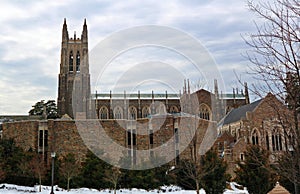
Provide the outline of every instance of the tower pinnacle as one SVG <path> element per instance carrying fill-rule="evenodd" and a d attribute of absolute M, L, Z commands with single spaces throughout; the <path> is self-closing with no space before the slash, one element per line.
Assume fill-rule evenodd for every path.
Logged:
<path fill-rule="evenodd" d="M 87 43 L 88 41 L 87 32 L 88 34 L 87 29 L 86 19 L 84 19 L 83 29 L 82 34 L 82 38 L 81 36 L 82 41 Z"/>
<path fill-rule="evenodd" d="M 68 32 L 67 27 L 66 18 L 64 18 L 64 22 L 62 32 L 62 41 L 65 42 L 63 41 L 68 41 L 69 37 L 68 36 Z"/>

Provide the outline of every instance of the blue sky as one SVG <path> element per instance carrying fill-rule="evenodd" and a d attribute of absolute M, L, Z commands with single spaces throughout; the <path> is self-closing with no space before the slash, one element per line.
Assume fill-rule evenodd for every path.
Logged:
<path fill-rule="evenodd" d="M 16 0 L 2 0 L 0 10 L 0 22 L 2 27 L 0 33 L 0 115 L 7 114 L 27 114 L 33 104 L 42 99 L 57 99 L 57 80 L 59 72 L 61 35 L 63 21 L 66 17 L 70 36 L 76 31 L 77 35 L 81 34 L 84 18 L 87 19 L 90 52 L 100 42 L 121 30 L 137 26 L 148 25 L 157 25 L 170 27 L 186 33 L 198 40 L 200 44 L 204 47 L 215 62 L 224 82 L 224 91 L 231 92 L 233 87 L 241 87 L 237 82 L 234 71 L 243 75 L 244 79 L 251 83 L 253 80 L 244 74 L 249 63 L 242 55 L 249 49 L 243 41 L 242 36 L 255 31 L 254 22 L 259 20 L 247 8 L 247 3 L 243 0 L 187 0 L 183 1 L 175 0 L 167 0 L 163 1 L 147 0 L 142 1 L 134 0 L 120 1 L 98 0 L 88 0 L 84 1 L 72 0 L 35 1 L 31 0 L 24 1 Z M 194 70 L 189 66 L 189 62 L 176 53 L 166 49 L 149 47 L 145 47 L 141 49 L 131 49 L 114 59 L 99 83 L 96 83 L 97 76 L 91 72 L 92 82 L 92 91 L 99 90 L 104 93 L 112 89 L 117 88 L 114 84 L 118 83 L 115 78 L 119 77 L 123 84 L 128 80 L 132 80 L 133 75 L 139 75 L 141 80 L 146 76 L 159 72 L 154 68 L 145 70 L 146 74 L 137 67 L 150 61 L 157 61 L 170 66 L 181 67 L 184 77 L 177 77 L 177 81 L 183 84 L 182 78 L 187 78 L 191 79 L 193 89 L 197 89 L 196 85 L 202 85 L 208 90 L 212 89 L 211 84 L 214 80 L 205 80 L 201 77 L 193 74 Z M 160 93 L 165 89 L 175 92 L 181 89 L 182 85 L 178 84 L 170 89 L 158 86 L 148 82 L 145 93 L 152 89 Z M 155 63 L 153 67 L 160 66 L 160 63 Z"/>

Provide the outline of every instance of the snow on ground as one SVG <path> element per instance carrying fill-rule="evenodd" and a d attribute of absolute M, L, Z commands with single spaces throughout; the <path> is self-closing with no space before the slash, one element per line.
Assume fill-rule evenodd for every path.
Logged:
<path fill-rule="evenodd" d="M 39 186 L 32 187 L 20 186 L 9 184 L 0 184 L 0 193 L 3 194 L 26 194 L 33 193 L 46 194 L 50 194 L 51 188 L 50 186 L 43 186 L 42 188 L 42 192 L 38 193 L 39 187 Z M 175 186 L 167 186 L 161 187 L 161 190 L 156 190 L 148 191 L 140 189 L 123 189 L 117 190 L 117 194 L 155 194 L 159 193 L 178 194 L 194 194 L 197 192 L 193 191 L 183 190 L 179 187 Z M 56 186 L 54 188 L 54 193 L 57 194 L 111 194 L 114 192 L 108 189 L 99 191 L 100 190 L 86 188 L 74 189 L 70 190 L 69 192 Z M 223 193 L 225 194 L 248 194 L 247 190 L 241 190 L 239 185 L 235 183 L 230 183 L 232 190 L 228 190 L 228 189 Z M 200 194 L 205 194 L 205 190 L 201 189 Z"/>

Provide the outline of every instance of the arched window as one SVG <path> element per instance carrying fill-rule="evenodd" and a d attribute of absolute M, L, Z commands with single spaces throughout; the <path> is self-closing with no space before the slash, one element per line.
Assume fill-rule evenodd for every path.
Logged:
<path fill-rule="evenodd" d="M 122 119 L 123 117 L 123 111 L 121 107 L 117 106 L 116 108 L 115 106 L 113 113 L 114 111 L 114 119 Z"/>
<path fill-rule="evenodd" d="M 100 119 L 108 119 L 108 111 L 107 107 L 103 106 L 102 106 L 99 111 L 99 115 Z"/>
<path fill-rule="evenodd" d="M 165 115 L 167 112 L 166 111 L 166 107 L 164 103 L 160 102 L 159 103 L 159 104 L 156 108 L 156 113 L 161 115 Z"/>
<path fill-rule="evenodd" d="M 259 135 L 257 130 L 255 129 L 254 128 L 252 135 L 252 144 L 255 145 L 259 145 Z"/>
<path fill-rule="evenodd" d="M 135 107 L 131 106 L 130 108 L 129 106 L 128 113 L 128 119 L 131 120 L 136 120 L 137 116 L 137 109 Z"/>
<path fill-rule="evenodd" d="M 155 105 L 153 102 L 150 107 L 151 113 L 152 115 L 156 114 L 156 110 Z"/>
<path fill-rule="evenodd" d="M 79 51 L 77 51 L 76 58 L 76 72 L 80 72 L 80 55 Z"/>
<path fill-rule="evenodd" d="M 287 145 L 286 146 L 288 151 L 294 151 L 295 139 L 294 135 L 290 132 L 288 134 L 288 140 L 286 142 Z"/>
<path fill-rule="evenodd" d="M 147 118 L 150 114 L 150 108 L 148 106 L 144 106 L 146 107 L 143 107 L 142 112 L 142 116 L 143 118 Z"/>
<path fill-rule="evenodd" d="M 201 104 L 199 108 L 199 112 L 198 116 L 203 119 L 208 120 L 212 119 L 211 118 L 211 112 L 209 107 L 205 104 Z"/>
<path fill-rule="evenodd" d="M 278 129 L 274 129 L 272 135 L 272 145 L 273 151 L 281 151 L 282 149 L 282 140 L 281 135 Z"/>
<path fill-rule="evenodd" d="M 171 114 L 176 113 L 178 113 L 179 112 L 177 107 L 175 106 L 171 106 L 170 111 Z"/>
<path fill-rule="evenodd" d="M 71 51 L 69 57 L 69 71 L 72 72 L 73 72 L 73 51 Z"/>

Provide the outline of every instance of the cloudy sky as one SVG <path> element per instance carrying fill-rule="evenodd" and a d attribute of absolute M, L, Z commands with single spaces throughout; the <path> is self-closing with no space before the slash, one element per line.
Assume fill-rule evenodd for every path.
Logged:
<path fill-rule="evenodd" d="M 0 10 L 0 21 L 1 27 L 0 38 L 0 114 L 27 114 L 33 104 L 42 99 L 57 99 L 57 88 L 60 59 L 61 33 L 64 18 L 66 18 L 70 37 L 76 32 L 78 38 L 81 34 L 84 18 L 87 18 L 90 54 L 99 52 L 98 48 L 108 48 L 100 44 L 105 40 L 110 39 L 116 40 L 120 37 L 127 40 L 130 35 L 122 33 L 128 29 L 134 29 L 128 32 L 135 32 L 134 27 L 143 26 L 164 26 L 191 38 L 201 45 L 209 57 L 216 65 L 213 69 L 219 82 L 224 83 L 223 92 L 232 92 L 233 87 L 240 87 L 236 80 L 234 71 L 242 75 L 249 63 L 242 55 L 248 49 L 241 36 L 255 31 L 254 20 L 258 19 L 247 8 L 246 0 L 187 0 L 183 1 L 175 0 L 167 0 L 163 1 L 149 0 L 140 1 L 136 0 L 119 1 L 99 0 L 65 0 L 41 1 L 28 0 L 24 1 L 16 0 L 2 0 Z M 172 44 L 183 46 L 186 41 L 170 36 L 171 48 L 164 44 L 147 45 L 140 47 L 140 45 L 125 48 L 111 59 L 105 68 L 99 68 L 99 64 L 91 64 L 92 91 L 108 92 L 109 90 L 120 91 L 124 88 L 133 91 L 138 89 L 147 92 L 151 90 L 162 92 L 166 89 L 171 92 L 177 92 L 182 89 L 183 79 L 190 78 L 193 90 L 200 86 L 211 91 L 214 73 L 195 69 L 188 54 L 178 52 L 177 48 L 172 48 Z M 111 43 L 117 48 L 124 44 L 120 41 Z M 138 38 L 148 37 L 147 33 L 138 35 Z M 203 50 L 193 50 L 201 55 Z M 176 83 L 168 83 L 175 79 Z M 132 86 L 128 86 L 130 82 L 134 82 Z M 253 81 L 245 76 L 247 81 Z M 209 77 L 202 74 L 209 74 Z M 170 79 L 163 79 L 169 76 Z"/>

